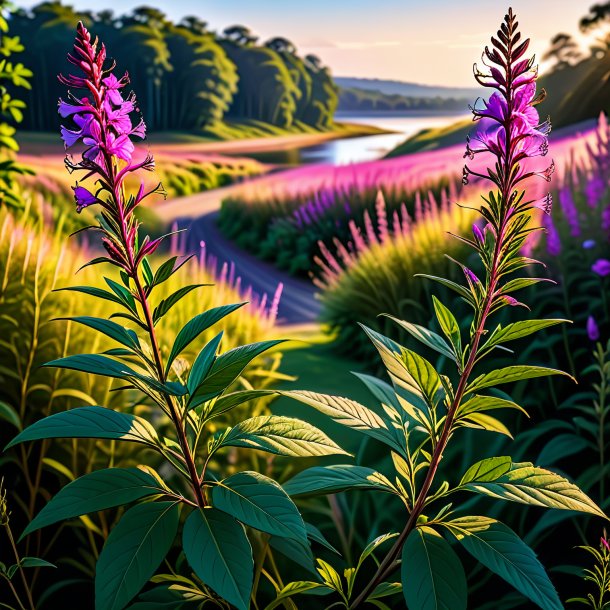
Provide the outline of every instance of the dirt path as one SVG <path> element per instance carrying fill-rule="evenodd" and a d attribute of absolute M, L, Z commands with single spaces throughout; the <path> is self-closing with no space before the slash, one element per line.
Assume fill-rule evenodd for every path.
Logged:
<path fill-rule="evenodd" d="M 188 252 L 199 252 L 201 241 L 205 242 L 207 252 L 215 256 L 220 266 L 225 262 L 235 264 L 236 275 L 242 277 L 242 286 L 251 285 L 254 291 L 260 294 L 267 293 L 269 299 L 273 296 L 279 283 L 284 284 L 278 312 L 278 323 L 290 325 L 313 322 L 317 319 L 321 307 L 314 295 L 315 291 L 314 286 L 308 280 L 293 277 L 269 263 L 261 260 L 240 248 L 222 235 L 217 226 L 216 221 L 221 202 L 236 186 L 230 186 L 187 197 L 169 200 L 154 210 L 164 222 L 177 222 L 179 227 L 189 227 L 186 237 L 186 248 Z"/>

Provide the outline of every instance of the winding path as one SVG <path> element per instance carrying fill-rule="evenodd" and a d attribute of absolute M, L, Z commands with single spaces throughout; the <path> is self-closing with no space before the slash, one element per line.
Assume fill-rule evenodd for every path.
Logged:
<path fill-rule="evenodd" d="M 241 277 L 243 285 L 251 285 L 253 290 L 259 294 L 267 293 L 269 299 L 273 296 L 279 283 L 283 283 L 283 290 L 279 305 L 278 316 L 278 323 L 288 325 L 314 322 L 317 318 L 322 306 L 315 296 L 315 288 L 312 283 L 304 279 L 296 278 L 240 248 L 234 243 L 224 237 L 217 227 L 216 221 L 222 200 L 227 197 L 237 186 L 229 186 L 186 197 L 173 199 L 155 207 L 155 211 L 163 222 L 177 222 L 179 227 L 189 227 L 186 236 L 186 248 L 189 253 L 199 251 L 201 241 L 205 242 L 207 251 L 216 257 L 219 264 L 234 262 L 236 275 Z"/>
<path fill-rule="evenodd" d="M 186 197 L 172 199 L 154 207 L 160 219 L 168 223 L 177 222 L 179 227 L 189 227 L 186 237 L 186 249 L 190 252 L 198 252 L 202 241 L 206 243 L 206 251 L 217 258 L 219 265 L 234 263 L 236 275 L 241 277 L 243 286 L 251 285 L 253 290 L 259 294 L 267 293 L 269 298 L 273 295 L 279 283 L 283 283 L 283 291 L 279 306 L 278 319 L 279 324 L 298 324 L 316 321 L 322 305 L 315 295 L 315 287 L 306 279 L 296 278 L 240 248 L 221 234 L 216 223 L 222 200 L 239 189 L 244 189 L 242 183 Z M 405 166 L 422 180 L 438 174 L 461 174 L 463 149 L 462 144 L 374 163 L 399 163 Z M 553 156 L 561 171 L 569 157 L 587 159 L 586 143 L 594 143 L 596 122 L 591 120 L 559 130 L 553 136 Z M 253 179 L 260 184 L 277 179 L 278 173 L 283 175 L 288 186 L 296 184 L 305 176 L 311 177 L 311 166 L 302 166 L 295 169 L 282 171 Z M 341 168 L 318 166 L 317 177 L 321 184 L 328 179 L 327 173 L 345 171 L 345 167 Z M 372 162 L 355 165 L 348 169 L 353 175 Z M 546 191 L 546 184 L 539 184 L 541 195 Z M 549 160 L 543 159 L 542 163 L 545 167 Z"/>

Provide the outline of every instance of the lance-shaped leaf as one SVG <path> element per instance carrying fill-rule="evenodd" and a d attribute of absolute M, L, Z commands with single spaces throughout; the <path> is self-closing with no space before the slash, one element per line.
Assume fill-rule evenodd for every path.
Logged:
<path fill-rule="evenodd" d="M 161 484 L 151 473 L 139 468 L 108 468 L 86 474 L 69 483 L 58 492 L 43 508 L 24 530 L 22 537 L 41 528 L 63 520 L 129 503 L 147 496 L 166 493 Z"/>
<path fill-rule="evenodd" d="M 203 379 L 209 372 L 217 356 L 218 349 L 223 336 L 223 331 L 221 331 L 204 346 L 195 359 L 188 376 L 187 385 L 190 394 L 192 394 Z"/>
<path fill-rule="evenodd" d="M 373 376 L 362 373 L 352 372 L 358 379 L 362 381 L 367 388 L 380 403 L 390 406 L 396 409 L 400 409 L 400 404 L 392 387 L 384 381 Z"/>
<path fill-rule="evenodd" d="M 71 291 L 78 292 L 115 303 L 120 305 L 124 305 L 123 301 L 117 297 L 114 293 L 97 287 L 89 286 L 72 286 L 70 287 L 59 288 L 55 291 Z"/>
<path fill-rule="evenodd" d="M 223 318 L 244 305 L 246 303 L 238 303 L 236 304 L 215 307 L 203 313 L 199 314 L 187 322 L 179 332 L 174 341 L 166 366 L 166 372 L 170 370 L 171 365 L 176 357 L 193 341 L 202 333 Z"/>
<path fill-rule="evenodd" d="M 499 344 L 528 336 L 548 327 L 563 323 L 568 323 L 570 320 L 562 319 L 544 319 L 538 320 L 537 319 L 520 321 L 509 324 L 505 327 L 498 326 L 491 334 L 481 349 L 486 351 Z"/>
<path fill-rule="evenodd" d="M 418 421 L 425 421 L 425 412 L 428 408 L 421 392 L 414 384 L 413 379 L 406 369 L 401 357 L 401 353 L 404 348 L 397 343 L 381 334 L 361 324 L 363 329 L 378 351 L 398 396 L 411 406 L 413 413 L 409 413 L 409 417 L 413 417 Z"/>
<path fill-rule="evenodd" d="M 563 477 L 548 470 L 534 466 L 530 463 L 512 463 L 509 457 L 485 459 L 476 464 L 467 471 L 457 489 L 464 489 L 497 498 L 543 507 L 584 512 L 607 518 L 603 512 L 583 491 Z"/>
<path fill-rule="evenodd" d="M 333 465 L 313 467 L 305 470 L 296 475 L 283 485 L 285 491 L 292 496 L 305 495 L 328 494 L 354 489 L 370 489 L 392 493 L 397 493 L 396 489 L 384 475 L 368 467 L 351 465 Z"/>
<path fill-rule="evenodd" d="M 231 515 L 243 523 L 261 531 L 274 535 L 300 540 L 307 544 L 307 534 L 303 520 L 295 505 L 287 494 L 278 483 L 263 475 L 255 472 L 241 472 L 226 478 L 212 489 L 212 498 L 213 506 Z"/>
<path fill-rule="evenodd" d="M 464 415 L 468 415 L 474 413 L 480 413 L 492 410 L 503 409 L 505 408 L 518 410 L 528 415 L 524 408 L 514 402 L 501 398 L 493 396 L 488 396 L 476 395 L 459 405 L 456 415 L 458 418 Z"/>
<path fill-rule="evenodd" d="M 456 356 L 453 350 L 441 336 L 434 332 L 423 326 L 407 322 L 386 314 L 386 316 L 406 331 L 412 336 L 428 347 L 440 353 L 453 361 L 456 361 Z"/>
<path fill-rule="evenodd" d="M 467 587 L 465 574 L 459 559 L 446 540 L 431 527 L 423 526 L 415 529 L 408 536 L 402 552 L 401 576 L 404 596 L 409 610 L 467 610 Z"/>
<path fill-rule="evenodd" d="M 155 429 L 144 419 L 130 414 L 122 413 L 99 406 L 88 406 L 73 409 L 51 415 L 34 423 L 19 434 L 8 444 L 6 448 L 22 442 L 52 438 L 87 438 L 110 439 L 130 441 L 151 445 L 158 445 L 159 441 Z"/>
<path fill-rule="evenodd" d="M 455 354 L 459 357 L 461 357 L 462 348 L 461 339 L 461 334 L 458 322 L 455 317 L 449 309 L 434 296 L 433 295 L 433 300 L 436 317 L 442 331 L 452 344 Z"/>
<path fill-rule="evenodd" d="M 273 550 L 277 551 L 287 558 L 318 578 L 319 577 L 314 565 L 314 557 L 309 542 L 305 544 L 292 538 L 285 538 L 273 535 L 269 537 L 269 543 Z"/>
<path fill-rule="evenodd" d="M 281 605 L 288 599 L 295 595 L 300 594 L 320 596 L 328 595 L 334 590 L 320 583 L 309 581 L 296 581 L 284 586 L 277 594 L 276 599 L 266 606 L 264 610 L 272 610 Z"/>
<path fill-rule="evenodd" d="M 215 417 L 249 401 L 279 394 L 274 390 L 243 390 L 224 395 L 219 397 L 212 403 L 208 403 L 203 410 L 203 414 L 206 418 Z"/>
<path fill-rule="evenodd" d="M 224 353 L 216 358 L 207 374 L 192 393 L 189 406 L 193 408 L 220 394 L 234 382 L 253 359 L 275 346 L 283 342 L 282 340 L 270 340 L 237 347 Z"/>
<path fill-rule="evenodd" d="M 200 287 L 209 286 L 209 284 L 195 284 L 181 287 L 167 298 L 161 301 L 153 311 L 153 324 L 156 324 L 164 315 L 170 311 L 173 306 L 177 304 L 180 300 L 192 291 Z"/>
<path fill-rule="evenodd" d="M 475 392 L 485 388 L 491 387 L 502 384 L 528 379 L 554 375 L 563 375 L 574 379 L 566 372 L 550 368 L 524 365 L 514 365 L 492 371 L 486 374 L 481 375 L 472 381 L 467 388 L 467 393 Z"/>
<path fill-rule="evenodd" d="M 221 440 L 220 445 L 227 446 L 246 447 L 284 456 L 297 457 L 332 455 L 349 455 L 325 434 L 317 428 L 308 423 L 292 418 L 280 416 L 259 416 L 242 421 L 228 431 Z"/>
<path fill-rule="evenodd" d="M 373 411 L 353 400 L 344 397 L 327 395 L 303 390 L 299 391 L 282 391 L 277 393 L 283 396 L 295 399 L 312 407 L 330 417 L 340 424 L 356 430 L 389 446 L 401 454 L 405 454 L 404 435 L 402 442 L 396 433 L 396 429 L 387 425 L 385 421 Z"/>
<path fill-rule="evenodd" d="M 401 355 L 401 360 L 411 380 L 411 386 L 409 389 L 414 393 L 421 393 L 429 404 L 433 403 L 436 392 L 441 387 L 441 383 L 439 375 L 432 364 L 414 351 L 403 348 Z"/>
<path fill-rule="evenodd" d="M 221 597 L 240 610 L 248 610 L 253 580 L 254 565 L 251 547 L 242 525 L 229 515 L 215 508 L 195 509 L 186 520 L 183 530 L 183 548 L 188 562 L 195 573 L 201 580 Z"/>
<path fill-rule="evenodd" d="M 476 429 L 499 433 L 508 436 L 509 438 L 513 438 L 508 428 L 498 419 L 484 413 L 474 412 L 466 415 L 463 415 L 456 419 L 456 425 Z"/>
<path fill-rule="evenodd" d="M 491 518 L 474 516 L 468 516 L 443 523 L 467 551 L 490 570 L 504 579 L 521 593 L 544 610 L 562 610 L 563 607 L 557 594 L 542 565 L 538 560 L 533 550 L 527 545 L 507 526 Z"/>
<path fill-rule="evenodd" d="M 122 610 L 150 579 L 169 551 L 176 535 L 179 522 L 179 504 L 175 502 L 150 502 L 135 506 L 127 511 L 111 532 L 103 548 L 96 565 L 95 590 L 95 610 Z"/>
<path fill-rule="evenodd" d="M 100 354 L 76 354 L 47 362 L 42 366 L 62 368 L 119 379 L 141 382 L 138 386 L 144 385 L 158 392 L 179 396 L 186 393 L 186 389 L 180 383 L 170 382 L 164 384 L 153 378 L 139 373 L 124 363 Z"/>
<path fill-rule="evenodd" d="M 66 320 L 75 322 L 94 329 L 113 339 L 126 347 L 136 350 L 140 347 L 137 335 L 132 331 L 116 323 L 106 319 L 88 316 L 79 316 L 81 317 L 63 318 L 59 318 L 59 320 Z"/>

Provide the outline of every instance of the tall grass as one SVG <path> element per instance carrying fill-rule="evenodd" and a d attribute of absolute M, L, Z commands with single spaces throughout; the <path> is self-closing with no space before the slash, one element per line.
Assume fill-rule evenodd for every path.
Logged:
<path fill-rule="evenodd" d="M 80 325 L 59 320 L 71 315 L 109 316 L 112 312 L 104 301 L 60 288 L 73 284 L 101 285 L 95 266 L 78 270 L 87 259 L 75 240 L 68 240 L 61 217 L 57 224 L 50 225 L 41 212 L 27 209 L 18 219 L 5 211 L 0 212 L 0 417 L 2 421 L 0 440 L 3 446 L 20 429 L 49 414 L 80 406 L 100 404 L 138 414 L 149 410 L 149 405 L 131 396 L 125 403 L 125 394 L 119 395 L 108 378 L 39 366 L 45 362 L 74 353 L 91 353 L 105 349 L 98 334 Z M 33 517 L 60 485 L 95 469 L 112 466 L 130 466 L 138 463 L 139 447 L 126 449 L 111 441 L 80 439 L 26 445 L 4 455 L 4 477 L 9 482 L 9 503 L 14 511 L 11 517 L 18 530 Z M 65 525 L 30 536 L 25 540 L 24 556 L 43 556 L 66 568 L 72 577 L 90 581 L 94 572 L 95 560 L 118 512 L 106 511 L 94 516 L 80 518 L 66 534 Z M 185 321 L 211 307 L 243 300 L 244 294 L 237 279 L 215 275 L 208 265 L 196 259 L 188 263 L 193 283 L 208 285 L 181 300 L 160 330 L 162 349 L 168 349 Z M 260 298 L 258 303 L 246 306 L 239 315 L 226 318 L 191 346 L 193 350 L 220 330 L 224 332 L 222 343 L 223 350 L 268 337 L 274 333 L 274 303 Z M 264 387 L 281 376 L 278 370 L 282 355 L 277 352 L 259 360 L 238 383 L 241 387 Z M 178 289 L 182 284 L 171 277 L 159 290 L 161 299 Z M 44 588 L 60 582 L 38 580 L 52 575 L 35 572 L 32 586 Z M 239 450 L 234 450 L 228 470 L 244 467 L 244 459 Z M 243 408 L 265 414 L 268 404 L 264 400 Z M 167 422 L 158 419 L 155 425 L 162 430 Z M 75 541 L 74 547 L 66 548 L 66 541 Z M 246 466 L 254 466 L 251 455 Z"/>

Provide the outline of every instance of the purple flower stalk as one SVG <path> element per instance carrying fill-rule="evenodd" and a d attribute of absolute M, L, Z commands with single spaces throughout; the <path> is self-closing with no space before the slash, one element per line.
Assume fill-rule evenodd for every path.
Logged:
<path fill-rule="evenodd" d="M 141 201 L 154 192 L 162 192 L 160 185 L 146 193 L 143 184 L 135 195 L 125 198 L 124 181 L 128 175 L 138 170 L 154 170 L 154 161 L 150 154 L 137 163 L 132 160 L 135 148 L 131 138 L 144 138 L 146 129 L 143 119 L 138 119 L 134 127 L 131 117 L 136 109 L 134 93 L 124 96 L 123 91 L 129 81 L 127 73 L 118 79 L 109 68 L 105 70 L 106 48 L 93 39 L 83 24 L 79 22 L 73 51 L 68 57 L 69 62 L 79 69 L 79 75 L 59 75 L 60 82 L 71 88 L 65 100 L 59 99 L 58 111 L 62 118 L 72 120 L 72 125 L 62 125 L 61 134 L 66 150 L 80 142 L 86 146 L 80 161 L 75 162 L 70 154 L 66 157 L 65 164 L 69 171 L 83 171 L 85 180 L 95 179 L 95 189 L 77 184 L 73 187 L 77 212 L 98 203 L 116 223 L 117 232 L 103 231 L 102 241 L 108 255 L 106 260 L 128 272 L 133 271 L 147 254 L 151 254 L 158 247 L 160 240 L 150 241 L 147 236 L 138 246 L 137 241 L 138 224 L 133 217 L 133 210 Z M 73 91 L 81 91 L 77 96 Z"/>

